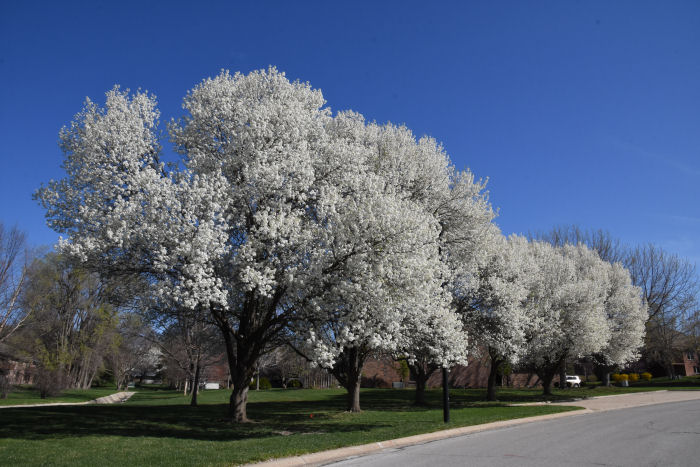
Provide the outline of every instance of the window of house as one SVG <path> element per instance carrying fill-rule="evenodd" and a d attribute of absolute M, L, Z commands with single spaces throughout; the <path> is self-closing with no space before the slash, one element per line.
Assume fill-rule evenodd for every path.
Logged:
<path fill-rule="evenodd" d="M 687 352 L 687 358 L 688 360 L 692 360 L 694 359 L 694 355 L 693 352 Z"/>
<path fill-rule="evenodd" d="M 700 367 L 696 367 L 698 366 L 694 367 L 694 373 L 696 374 L 700 374 Z"/>

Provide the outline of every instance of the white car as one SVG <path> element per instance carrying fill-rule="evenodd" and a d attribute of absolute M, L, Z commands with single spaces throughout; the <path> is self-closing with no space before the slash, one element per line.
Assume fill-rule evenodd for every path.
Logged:
<path fill-rule="evenodd" d="M 567 387 L 572 387 L 576 388 L 580 387 L 581 383 L 581 380 L 579 376 L 574 375 L 572 376 L 566 376 L 566 381 Z"/>

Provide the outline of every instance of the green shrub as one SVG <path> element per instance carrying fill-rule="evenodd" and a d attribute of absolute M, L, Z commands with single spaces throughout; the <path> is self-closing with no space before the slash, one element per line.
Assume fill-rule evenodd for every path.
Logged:
<path fill-rule="evenodd" d="M 291 388 L 298 389 L 303 387 L 302 382 L 296 379 L 292 379 L 294 380 L 290 380 L 287 385 L 287 388 Z"/>
<path fill-rule="evenodd" d="M 259 389 L 264 390 L 268 390 L 272 388 L 272 386 L 268 378 L 266 377 L 260 377 L 259 381 Z M 257 382 L 255 379 L 250 383 L 249 388 L 252 389 L 256 389 L 258 386 L 257 387 Z"/>
<path fill-rule="evenodd" d="M 587 382 L 593 383 L 598 381 L 598 378 L 593 374 L 591 374 L 587 376 L 586 381 Z"/>
<path fill-rule="evenodd" d="M 408 365 L 407 361 L 404 357 L 398 361 L 399 363 L 399 372 L 401 379 L 401 381 L 408 381 L 410 377 L 410 369 Z"/>
<path fill-rule="evenodd" d="M 651 381 L 652 377 L 652 374 L 648 372 L 644 372 L 640 375 L 642 379 L 648 382 Z"/>
<path fill-rule="evenodd" d="M 112 371 L 110 370 L 104 370 L 95 377 L 92 384 L 92 387 L 111 387 L 117 385 Z"/>
<path fill-rule="evenodd" d="M 639 374 L 635 373 L 630 373 L 629 376 L 629 381 L 632 382 L 637 382 L 639 379 Z"/>

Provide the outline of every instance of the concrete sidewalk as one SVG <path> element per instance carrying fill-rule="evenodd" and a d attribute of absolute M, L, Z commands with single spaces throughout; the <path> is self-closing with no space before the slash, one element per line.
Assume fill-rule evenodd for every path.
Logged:
<path fill-rule="evenodd" d="M 635 393 L 618 395 L 603 396 L 580 400 L 572 402 L 560 402 L 550 404 L 552 405 L 563 405 L 583 407 L 592 411 L 602 411 L 622 409 L 663 403 L 696 400 L 700 400 L 700 390 L 694 391 L 661 390 L 657 391 Z"/>
<path fill-rule="evenodd" d="M 700 400 L 700 391 L 671 391 L 664 390 L 657 391 L 598 397 L 567 402 L 522 404 L 526 405 L 554 405 L 583 407 L 584 410 L 575 411 L 503 421 L 457 428 L 357 446 L 353 446 L 299 456 L 277 459 L 252 465 L 258 466 L 286 466 L 284 467 L 322 465 L 356 456 L 368 455 L 387 449 L 393 449 L 490 430 L 502 428 L 529 423 L 572 416 L 581 416 L 589 413 L 681 401 Z"/>
<path fill-rule="evenodd" d="M 111 404 L 125 401 L 135 394 L 135 392 L 121 392 L 99 398 L 90 401 L 70 403 L 72 402 L 58 403 L 33 404 L 11 405 L 6 405 L 0 406 L 0 409 L 17 408 L 42 407 L 61 406 L 70 406 L 94 404 Z"/>

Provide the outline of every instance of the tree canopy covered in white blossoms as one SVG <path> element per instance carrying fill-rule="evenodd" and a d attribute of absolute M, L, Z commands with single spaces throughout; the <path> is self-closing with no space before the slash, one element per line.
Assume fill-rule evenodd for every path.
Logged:
<path fill-rule="evenodd" d="M 529 244 L 531 259 L 537 267 L 536 274 L 529 282 L 529 293 L 527 304 L 530 324 L 526 338 L 525 353 L 521 363 L 538 373 L 548 394 L 551 389 L 552 379 L 558 370 L 562 374 L 566 359 L 600 354 L 621 365 L 633 360 L 642 342 L 647 312 L 639 290 L 631 284 L 628 273 L 618 264 L 612 265 L 600 259 L 598 255 L 583 244 L 554 247 L 547 243 L 534 241 Z"/>
<path fill-rule="evenodd" d="M 184 116 L 166 126 L 169 138 L 182 160 L 169 165 L 162 161 L 162 131 L 155 97 L 145 92 L 109 91 L 103 108 L 90 101 L 60 135 L 66 178 L 48 183 L 37 192 L 51 227 L 67 236 L 59 248 L 105 276 L 136 275 L 147 278 L 158 302 L 209 315 L 222 333 L 234 385 L 229 411 L 233 421 L 246 421 L 247 386 L 262 353 L 288 340 L 309 358 L 332 371 L 349 391 L 349 410 L 359 410 L 359 378 L 365 357 L 381 351 L 445 367 L 465 361 L 468 343 L 485 345 L 512 363 L 525 354 L 531 363 L 558 355 L 604 354 L 617 363 L 632 357 L 644 328 L 629 319 L 644 312 L 623 268 L 604 264 L 581 247 L 554 248 L 515 237 L 506 241 L 495 226 L 484 183 L 467 170 L 457 170 L 439 143 L 428 137 L 416 138 L 408 127 L 368 122 L 359 114 L 349 111 L 332 114 L 320 92 L 306 83 L 291 82 L 273 67 L 246 75 L 224 72 L 197 85 L 183 100 Z"/>
<path fill-rule="evenodd" d="M 526 238 L 515 236 L 506 239 L 494 225 L 489 233 L 490 239 L 477 263 L 478 269 L 471 286 L 464 291 L 456 289 L 460 292 L 456 301 L 464 319 L 469 335 L 490 358 L 491 365 L 488 383 L 488 400 L 495 400 L 495 383 L 499 366 L 506 363 L 512 365 L 517 364 L 525 350 L 525 339 L 532 323 L 529 308 L 525 306 L 529 292 L 529 284 L 535 275 L 536 266 L 529 254 L 529 246 Z"/>

